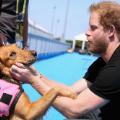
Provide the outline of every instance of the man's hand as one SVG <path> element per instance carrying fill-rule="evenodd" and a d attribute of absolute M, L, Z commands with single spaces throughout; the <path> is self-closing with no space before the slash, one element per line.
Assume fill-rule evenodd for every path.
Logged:
<path fill-rule="evenodd" d="M 38 77 L 36 78 L 40 77 L 40 73 L 31 66 L 32 67 L 27 67 L 20 63 L 16 63 L 16 65 L 13 65 L 10 70 L 11 74 L 13 77 L 14 78 L 21 81 L 25 83 L 30 83 L 33 81 L 31 80 L 35 80 L 32 78 Z"/>

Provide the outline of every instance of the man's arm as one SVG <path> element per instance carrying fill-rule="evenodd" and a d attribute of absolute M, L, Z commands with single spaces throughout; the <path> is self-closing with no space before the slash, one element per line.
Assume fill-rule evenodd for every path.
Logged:
<path fill-rule="evenodd" d="M 40 80 L 42 81 L 47 85 L 53 87 L 57 87 L 57 86 L 65 89 L 70 90 L 75 93 L 78 94 L 83 90 L 88 87 L 88 83 L 87 80 L 83 79 L 80 80 L 75 83 L 71 86 L 68 86 L 64 84 L 56 82 L 57 81 L 52 81 L 48 79 L 48 78 L 43 75 L 40 74 L 35 68 L 31 66 L 30 68 L 31 70 L 25 69 L 27 68 L 23 65 L 19 63 L 17 63 L 16 66 L 14 64 L 11 69 L 11 73 L 15 79 L 20 80 L 22 80 L 24 82 L 29 82 L 27 83 L 31 82 L 32 84 L 32 79 L 30 78 L 35 77 L 40 78 L 39 79 L 40 82 Z M 33 72 L 35 74 L 32 74 Z M 14 71 L 15 68 L 15 73 Z M 37 78 L 33 78 L 35 79 Z M 32 73 L 31 72 L 32 70 Z"/>
<path fill-rule="evenodd" d="M 58 86 L 63 88 L 66 89 L 70 90 L 76 93 L 77 94 L 78 94 L 83 90 L 88 87 L 88 86 L 89 82 L 88 84 L 87 80 L 83 79 L 79 80 L 72 85 L 73 86 L 68 86 L 64 84 L 60 83 L 57 82 L 52 80 L 48 80 L 48 78 L 44 77 L 46 76 L 41 75 L 42 79 L 40 79 L 48 85 L 52 87 L 54 87 Z"/>
<path fill-rule="evenodd" d="M 74 99 L 74 100 L 67 97 L 59 97 L 59 98 L 57 97 L 53 104 L 55 108 L 56 108 L 67 117 L 70 118 L 78 118 L 90 112 L 91 112 L 96 109 L 101 107 L 107 103 L 108 103 L 108 100 L 106 100 L 96 95 L 87 88 L 78 95 L 77 99 Z"/>
<path fill-rule="evenodd" d="M 101 107 L 105 104 L 109 102 L 109 101 L 100 97 L 96 95 L 91 91 L 90 90 L 89 88 L 85 88 L 85 89 L 81 91 L 81 92 L 76 99 L 72 99 L 67 97 L 57 97 L 54 102 L 53 104 L 56 109 L 57 109 L 67 117 L 70 118 L 77 118 L 97 108 Z M 40 93 L 43 95 L 51 88 L 51 86 L 46 84 L 47 83 L 43 82 L 45 80 L 41 80 L 44 78 L 40 78 L 40 79 L 36 77 L 37 78 L 32 78 L 32 82 L 31 83 L 34 88 Z"/>
<path fill-rule="evenodd" d="M 82 79 L 75 82 L 71 87 L 74 92 L 78 94 L 80 94 L 84 89 L 88 88 L 91 84 L 90 82 L 83 78 Z"/>
<path fill-rule="evenodd" d="M 56 108 L 62 113 L 69 118 L 78 118 L 78 117 L 83 115 L 88 112 L 93 110 L 102 106 L 108 102 L 110 102 L 109 101 L 100 97 L 96 95 L 91 91 L 89 89 L 87 86 L 86 80 L 84 79 L 82 79 L 82 80 L 76 83 L 71 87 L 73 91 L 73 89 L 78 92 L 76 93 L 80 93 L 76 99 L 72 99 L 67 97 L 57 97 L 53 104 L 55 108 Z M 23 69 L 21 65 L 20 66 L 18 65 L 20 67 L 14 66 L 12 66 L 12 74 L 16 79 L 21 80 L 29 80 L 29 81 L 34 88 L 41 94 L 43 95 L 47 93 L 51 88 L 60 84 L 55 84 L 55 81 L 53 85 L 51 82 L 52 85 L 49 84 L 50 81 L 46 78 L 36 73 L 36 75 L 31 73 L 30 71 L 23 66 Z M 78 88 L 75 88 L 76 87 Z"/>

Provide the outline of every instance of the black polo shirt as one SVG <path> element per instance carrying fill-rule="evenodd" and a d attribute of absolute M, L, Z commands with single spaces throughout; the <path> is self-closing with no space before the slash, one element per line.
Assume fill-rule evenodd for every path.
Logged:
<path fill-rule="evenodd" d="M 120 118 L 120 114 L 119 110 L 120 106 L 120 45 L 115 51 L 111 58 L 108 62 L 109 63 L 105 63 L 102 58 L 98 58 L 89 68 L 84 77 L 87 80 L 93 83 L 90 87 L 90 90 L 95 94 L 103 98 L 110 100 L 110 102 L 103 107 L 101 109 L 101 115 L 103 119 L 104 120 L 119 120 Z"/>

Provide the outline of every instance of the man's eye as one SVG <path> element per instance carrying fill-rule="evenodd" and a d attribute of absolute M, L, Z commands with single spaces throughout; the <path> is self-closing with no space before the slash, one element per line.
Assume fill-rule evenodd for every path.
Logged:
<path fill-rule="evenodd" d="M 93 31 L 97 29 L 97 26 L 92 26 L 89 28 Z"/>

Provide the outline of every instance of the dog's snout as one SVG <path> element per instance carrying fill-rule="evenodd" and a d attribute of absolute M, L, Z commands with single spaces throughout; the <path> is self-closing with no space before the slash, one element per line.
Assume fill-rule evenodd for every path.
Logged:
<path fill-rule="evenodd" d="M 36 57 L 37 56 L 37 52 L 35 50 L 31 50 L 32 55 Z"/>

